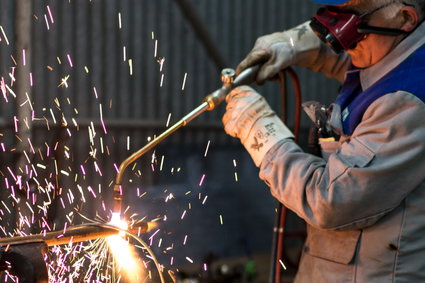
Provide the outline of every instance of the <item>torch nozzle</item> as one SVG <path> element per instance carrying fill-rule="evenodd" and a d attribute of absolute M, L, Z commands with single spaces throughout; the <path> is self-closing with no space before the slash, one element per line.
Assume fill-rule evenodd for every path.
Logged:
<path fill-rule="evenodd" d="M 115 213 L 121 213 L 122 203 L 122 186 L 118 184 L 115 184 L 114 187 L 113 197 L 113 201 L 112 212 Z"/>

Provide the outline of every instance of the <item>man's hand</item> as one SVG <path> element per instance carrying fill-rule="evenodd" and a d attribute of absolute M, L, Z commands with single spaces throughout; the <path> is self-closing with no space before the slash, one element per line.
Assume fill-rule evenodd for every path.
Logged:
<path fill-rule="evenodd" d="M 226 98 L 227 105 L 225 114 L 222 119 L 226 133 L 232 136 L 240 139 L 242 143 L 249 153 L 258 167 L 261 163 L 263 158 L 270 148 L 282 139 L 293 138 L 293 134 L 291 132 L 277 116 L 262 96 L 250 87 L 246 86 L 242 86 L 233 90 Z"/>
<path fill-rule="evenodd" d="M 313 64 L 318 56 L 321 44 L 319 39 L 310 28 L 308 23 L 303 24 L 285 32 L 278 32 L 263 36 L 258 38 L 253 48 L 242 62 L 237 66 L 236 73 L 238 74 L 247 68 L 258 64 L 262 65 L 258 72 L 256 80 L 257 84 L 263 84 L 265 80 L 272 79 L 282 70 L 292 65 L 297 65 L 307 67 L 312 67 L 308 64 Z"/>

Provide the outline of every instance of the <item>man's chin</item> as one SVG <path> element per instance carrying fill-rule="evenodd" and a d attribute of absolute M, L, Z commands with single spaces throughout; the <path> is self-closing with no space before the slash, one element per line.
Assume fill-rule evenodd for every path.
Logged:
<path fill-rule="evenodd" d="M 369 61 L 364 57 L 364 53 L 363 53 L 359 50 L 356 48 L 357 49 L 353 49 L 346 51 L 350 54 L 351 58 L 352 65 L 353 65 L 358 68 L 365 68 L 370 66 L 371 65 Z"/>

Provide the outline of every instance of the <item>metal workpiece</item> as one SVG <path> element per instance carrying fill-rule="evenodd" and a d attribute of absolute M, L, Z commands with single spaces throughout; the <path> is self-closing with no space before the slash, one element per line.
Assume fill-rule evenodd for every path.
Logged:
<path fill-rule="evenodd" d="M 118 235 L 122 230 L 116 226 L 100 223 L 89 223 L 79 225 L 71 226 L 67 229 L 63 231 L 56 231 L 45 233 L 45 235 L 41 234 L 3 238 L 0 239 L 0 246 L 8 246 L 23 245 L 42 242 L 49 246 L 61 245 L 86 241 L 99 239 L 100 238 L 104 238 L 113 235 Z M 145 233 L 151 230 L 155 226 L 154 223 L 142 221 L 136 224 L 131 228 L 125 231 L 135 234 Z"/>
<path fill-rule="evenodd" d="M 59 245 L 67 245 L 74 243 L 98 239 L 114 235 L 119 235 L 124 232 L 133 237 L 136 235 L 147 232 L 156 227 L 156 223 L 141 221 L 137 221 L 130 229 L 124 230 L 110 224 L 94 223 L 83 224 L 69 227 L 63 231 L 55 231 L 41 234 L 3 238 L 0 238 L 0 275 L 6 270 L 11 274 L 19 278 L 19 282 L 26 283 L 48 283 L 48 273 L 46 264 L 44 260 L 44 256 L 48 251 L 48 247 Z"/>
<path fill-rule="evenodd" d="M 42 241 L 33 241 L 35 242 L 17 245 L 12 245 L 3 250 L 0 259 L 2 266 L 0 273 L 7 270 L 12 275 L 17 276 L 20 283 L 48 283 L 48 270 L 44 260 L 44 256 L 47 251 L 47 245 Z"/>

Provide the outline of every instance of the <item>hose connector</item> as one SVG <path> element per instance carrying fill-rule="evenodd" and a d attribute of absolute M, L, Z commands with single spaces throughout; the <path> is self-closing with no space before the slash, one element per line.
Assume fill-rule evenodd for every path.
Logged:
<path fill-rule="evenodd" d="M 223 102 L 228 93 L 233 89 L 233 84 L 236 74 L 235 70 L 231 68 L 226 68 L 222 70 L 221 74 L 221 78 L 223 85 L 222 87 L 204 98 L 203 102 L 207 102 L 209 107 L 206 109 L 210 111 L 214 109 Z"/>
<path fill-rule="evenodd" d="M 223 86 L 227 86 L 230 88 L 231 88 L 236 75 L 236 73 L 234 69 L 230 68 L 226 68 L 222 70 L 221 75 L 221 80 L 223 84 Z"/>

